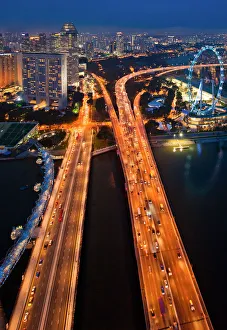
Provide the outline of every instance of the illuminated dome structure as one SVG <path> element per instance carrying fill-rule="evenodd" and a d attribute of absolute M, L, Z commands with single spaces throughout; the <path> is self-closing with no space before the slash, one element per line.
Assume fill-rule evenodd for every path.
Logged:
<path fill-rule="evenodd" d="M 78 35 L 78 32 L 73 23 L 66 23 L 62 26 L 61 31 L 61 32 L 67 34 Z"/>
<path fill-rule="evenodd" d="M 224 70 L 223 61 L 219 53 L 214 46 L 204 46 L 194 57 L 189 69 L 188 78 L 188 90 L 190 107 L 190 111 L 188 115 L 185 119 L 189 126 L 207 126 L 219 124 L 227 121 L 227 109 L 217 105 L 221 99 L 221 95 L 223 87 L 224 81 Z M 192 85 L 192 81 L 194 66 L 197 65 L 197 62 L 202 53 L 208 50 L 212 52 L 216 55 L 218 60 L 220 69 L 219 85 L 216 96 L 214 90 L 214 80 L 211 81 L 212 85 L 212 93 L 210 102 L 203 102 L 203 79 L 201 79 L 197 95 L 194 100 L 192 91 L 193 89 Z"/>

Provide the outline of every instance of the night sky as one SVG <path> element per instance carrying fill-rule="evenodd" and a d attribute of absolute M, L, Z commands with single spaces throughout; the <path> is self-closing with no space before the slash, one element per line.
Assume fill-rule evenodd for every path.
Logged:
<path fill-rule="evenodd" d="M 119 30 L 128 31 L 165 31 L 163 30 L 184 32 L 191 31 L 227 31 L 227 21 L 226 17 L 227 9 L 227 0 L 144 0 L 140 1 L 136 0 L 83 0 L 85 1 L 71 0 L 2 0 L 0 8 L 0 31 L 58 31 L 64 22 L 73 22 L 79 31 L 87 31 L 91 32 L 104 31 L 115 31 Z"/>

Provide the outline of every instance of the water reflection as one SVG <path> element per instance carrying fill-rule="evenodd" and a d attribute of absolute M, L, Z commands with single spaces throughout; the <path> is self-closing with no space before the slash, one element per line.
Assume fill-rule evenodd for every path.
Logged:
<path fill-rule="evenodd" d="M 206 181 L 204 182 L 200 182 L 201 186 L 198 186 L 198 180 L 194 181 L 192 177 L 191 171 L 193 159 L 193 155 L 189 153 L 186 157 L 184 168 L 185 168 L 184 173 L 184 174 L 186 181 L 186 185 L 187 189 L 189 189 L 191 193 L 195 194 L 206 195 L 214 186 L 217 181 L 223 158 L 224 153 L 223 150 L 223 145 L 220 141 L 216 159 L 216 163 L 214 165 L 213 170 L 210 171 L 210 177 L 207 177 Z M 203 149 L 203 144 L 197 144 L 197 155 L 200 157 L 196 157 L 196 161 L 198 162 L 202 155 Z"/>

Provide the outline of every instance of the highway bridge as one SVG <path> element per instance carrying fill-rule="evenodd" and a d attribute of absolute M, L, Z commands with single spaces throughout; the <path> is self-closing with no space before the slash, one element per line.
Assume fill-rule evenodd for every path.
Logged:
<path fill-rule="evenodd" d="M 81 125 L 76 129 L 72 130 L 65 156 L 56 179 L 50 201 L 42 222 L 40 237 L 36 241 L 29 264 L 24 277 L 13 313 L 9 323 L 9 330 L 55 330 L 72 329 L 72 325 L 74 317 L 75 299 L 79 269 L 80 254 L 83 234 L 83 224 L 87 195 L 88 181 L 90 168 L 92 141 L 92 128 L 86 125 L 89 108 L 84 100 L 84 119 L 81 120 Z"/>
<path fill-rule="evenodd" d="M 124 86 L 128 80 L 144 74 L 153 74 L 170 69 L 168 67 L 138 71 L 122 78 L 116 83 L 115 89 L 119 114 L 119 120 L 113 115 L 114 109 L 106 88 L 99 77 L 94 76 L 101 86 L 110 115 L 114 120 L 112 124 L 126 181 L 133 233 L 135 249 L 137 260 L 147 328 L 152 329 L 163 329 L 171 327 L 175 329 L 202 329 L 213 329 L 212 325 L 185 250 L 175 223 L 155 161 L 154 157 L 147 138 L 140 112 L 135 108 L 133 112 Z M 171 69 L 171 71 L 179 70 L 179 66 Z M 181 66 L 180 69 L 188 68 L 188 66 Z"/>

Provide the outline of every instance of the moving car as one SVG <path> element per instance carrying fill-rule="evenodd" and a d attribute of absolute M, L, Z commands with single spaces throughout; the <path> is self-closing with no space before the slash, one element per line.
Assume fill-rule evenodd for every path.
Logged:
<path fill-rule="evenodd" d="M 40 265 L 42 265 L 43 261 L 43 259 L 40 259 L 39 264 Z"/>
<path fill-rule="evenodd" d="M 34 295 L 36 291 L 36 286 L 33 286 L 31 291 L 31 295 Z"/>
<path fill-rule="evenodd" d="M 155 318 L 155 313 L 153 308 L 150 308 L 150 311 L 152 318 Z"/>
<path fill-rule="evenodd" d="M 27 322 L 28 321 L 28 317 L 29 313 L 28 311 L 26 312 L 25 313 L 24 317 L 23 322 Z"/>
<path fill-rule="evenodd" d="M 190 307 L 191 311 L 195 311 L 195 308 L 193 304 L 192 300 L 189 300 Z"/>
<path fill-rule="evenodd" d="M 167 270 L 169 276 L 172 276 L 172 272 L 169 266 Z"/>
<path fill-rule="evenodd" d="M 177 255 L 178 259 L 181 259 L 182 257 L 180 252 L 178 252 Z"/>
<path fill-rule="evenodd" d="M 34 296 L 31 296 L 29 299 L 28 304 L 29 308 L 32 304 L 34 299 Z"/>
<path fill-rule="evenodd" d="M 165 290 L 163 286 L 161 286 L 161 292 L 164 296 L 165 293 Z"/>

